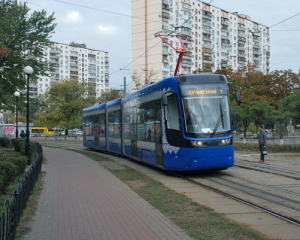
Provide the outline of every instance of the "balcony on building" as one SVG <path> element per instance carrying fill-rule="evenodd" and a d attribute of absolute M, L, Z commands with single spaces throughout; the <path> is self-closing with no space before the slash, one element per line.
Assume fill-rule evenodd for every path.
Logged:
<path fill-rule="evenodd" d="M 238 37 L 238 41 L 241 42 L 245 43 L 246 42 L 246 38 L 244 37 Z"/>
<path fill-rule="evenodd" d="M 256 54 L 253 55 L 253 60 L 255 60 L 259 61 L 259 59 L 260 55 Z"/>
<path fill-rule="evenodd" d="M 169 29 L 168 24 L 164 23 L 162 25 L 162 29 L 164 30 L 168 30 Z"/>
<path fill-rule="evenodd" d="M 210 34 L 212 33 L 212 28 L 208 26 L 204 25 L 203 24 L 202 31 L 203 29 L 203 33 Z"/>
<path fill-rule="evenodd" d="M 212 56 L 204 55 L 202 57 L 202 61 L 205 63 L 211 63 L 212 61 Z"/>
<path fill-rule="evenodd" d="M 50 63 L 59 63 L 59 60 L 55 58 L 50 58 Z"/>
<path fill-rule="evenodd" d="M 245 45 L 243 45 L 239 44 L 238 46 L 238 50 L 245 50 Z"/>
<path fill-rule="evenodd" d="M 266 47 L 267 52 L 268 51 L 270 51 L 270 46 L 268 44 Z"/>
<path fill-rule="evenodd" d="M 227 67 L 228 63 L 228 60 L 226 60 L 222 59 L 221 62 L 221 66 L 223 69 Z"/>
<path fill-rule="evenodd" d="M 253 47 L 253 54 L 260 54 L 260 49 L 258 48 Z"/>
<path fill-rule="evenodd" d="M 227 25 L 223 25 L 222 23 L 221 28 L 221 30 L 225 32 L 229 33 L 229 27 Z"/>
<path fill-rule="evenodd" d="M 50 69 L 51 74 L 52 73 L 59 73 L 59 69 L 56 69 L 52 67 Z"/>
<path fill-rule="evenodd" d="M 229 33 L 221 31 L 221 38 L 226 39 L 230 40 L 229 39 Z"/>
<path fill-rule="evenodd" d="M 169 19 L 170 18 L 170 14 L 166 12 L 163 11 L 162 13 L 162 17 L 166 19 Z"/>
<path fill-rule="evenodd" d="M 245 36 L 245 31 L 241 30 L 239 30 L 238 33 L 238 37 L 241 37 L 245 38 L 246 34 Z"/>
<path fill-rule="evenodd" d="M 205 54 L 212 54 L 212 49 L 206 48 L 202 48 L 202 53 Z"/>
<path fill-rule="evenodd" d="M 212 13 L 208 11 L 204 10 L 202 10 L 202 18 L 211 19 L 212 19 Z"/>
<path fill-rule="evenodd" d="M 253 37 L 256 36 L 256 37 L 260 37 L 261 35 L 261 33 L 259 32 L 255 32 L 257 31 L 253 32 Z"/>
<path fill-rule="evenodd" d="M 192 35 L 192 29 L 186 27 L 182 27 L 181 30 L 182 33 L 186 35 Z"/>
<path fill-rule="evenodd" d="M 211 27 L 212 25 L 212 21 L 209 19 L 203 19 L 202 24 L 203 26 L 207 26 Z"/>
<path fill-rule="evenodd" d="M 244 30 L 245 32 L 245 28 L 246 29 L 244 24 L 238 23 L 238 30 Z"/>
<path fill-rule="evenodd" d="M 78 61 L 78 57 L 74 56 L 70 56 L 70 62 L 71 60 L 74 61 Z"/>
<path fill-rule="evenodd" d="M 239 50 L 238 53 L 239 57 L 245 57 L 246 55 L 245 51 L 243 50 Z"/>
<path fill-rule="evenodd" d="M 162 54 L 165 55 L 169 55 L 168 46 L 164 46 L 163 44 L 162 50 Z"/>
<path fill-rule="evenodd" d="M 202 43 L 202 47 L 208 49 L 212 49 L 212 43 L 208 41 L 203 41 Z"/>
<path fill-rule="evenodd" d="M 229 19 L 224 17 L 221 17 L 221 24 L 228 26 L 229 26 Z"/>
<path fill-rule="evenodd" d="M 186 11 L 191 12 L 191 5 L 187 3 L 182 2 L 182 10 Z"/>
<path fill-rule="evenodd" d="M 96 55 L 92 54 L 88 54 L 88 59 L 96 60 Z"/>
<path fill-rule="evenodd" d="M 261 47 L 260 42 L 259 42 L 255 40 L 254 39 L 253 47 L 260 48 Z"/>
<path fill-rule="evenodd" d="M 78 62 L 76 61 L 70 61 L 70 66 L 78 66 Z"/>
<path fill-rule="evenodd" d="M 78 56 L 78 52 L 74 51 L 70 51 L 70 56 Z"/>
<path fill-rule="evenodd" d="M 266 51 L 266 56 L 269 56 L 270 58 L 270 51 Z"/>
<path fill-rule="evenodd" d="M 50 51 L 50 57 L 56 59 L 60 58 L 60 54 L 55 53 L 51 53 Z"/>
<path fill-rule="evenodd" d="M 188 44 L 192 42 L 193 38 L 192 40 L 192 36 L 184 34 L 182 34 L 181 36 L 181 40 L 182 39 L 184 43 L 188 43 Z"/>
<path fill-rule="evenodd" d="M 245 63 L 246 62 L 246 58 L 244 57 L 238 57 L 238 62 L 244 62 Z"/>
<path fill-rule="evenodd" d="M 170 9 L 168 4 L 163 3 L 162 6 L 162 11 L 165 12 L 169 13 Z"/>
<path fill-rule="evenodd" d="M 230 45 L 230 40 L 229 39 L 225 39 L 222 35 L 221 37 L 221 44 L 224 45 Z"/>
<path fill-rule="evenodd" d="M 192 53 L 193 52 L 189 51 L 185 53 L 183 53 L 183 55 L 186 59 L 187 58 L 191 59 L 192 55 Z"/>
<path fill-rule="evenodd" d="M 78 76 L 78 71 L 70 71 L 70 75 L 73 76 L 71 75 L 75 76 Z"/>
<path fill-rule="evenodd" d="M 253 35 L 253 40 L 255 41 L 259 41 L 260 43 L 260 37 Z"/>
<path fill-rule="evenodd" d="M 62 50 L 59 48 L 57 48 L 51 47 L 50 51 L 50 55 L 52 53 L 58 54 L 62 53 Z"/>
<path fill-rule="evenodd" d="M 59 64 L 57 63 L 52 63 L 51 66 L 52 69 L 58 69 L 59 68 Z"/>
<path fill-rule="evenodd" d="M 192 62 L 191 59 L 187 58 L 183 58 L 181 63 L 182 67 L 191 67 Z"/>
<path fill-rule="evenodd" d="M 163 63 L 169 63 L 168 56 L 167 55 L 163 55 L 162 60 Z"/>

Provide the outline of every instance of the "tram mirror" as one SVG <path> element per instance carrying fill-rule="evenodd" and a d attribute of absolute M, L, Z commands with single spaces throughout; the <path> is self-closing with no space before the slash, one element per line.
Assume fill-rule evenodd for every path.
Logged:
<path fill-rule="evenodd" d="M 167 96 L 165 94 L 163 95 L 162 96 L 162 106 L 167 106 L 168 104 L 167 100 Z"/>
<path fill-rule="evenodd" d="M 241 99 L 240 94 L 237 90 L 235 93 L 236 101 L 240 104 L 241 103 Z"/>

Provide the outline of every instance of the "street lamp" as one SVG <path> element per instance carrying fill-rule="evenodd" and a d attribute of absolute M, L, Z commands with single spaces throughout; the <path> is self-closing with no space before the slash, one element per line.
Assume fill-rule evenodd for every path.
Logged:
<path fill-rule="evenodd" d="M 18 138 L 18 97 L 20 96 L 20 92 L 16 91 L 14 94 L 14 95 L 16 98 L 16 138 Z"/>
<path fill-rule="evenodd" d="M 27 158 L 27 165 L 30 165 L 30 151 L 29 134 L 29 78 L 33 71 L 32 67 L 28 66 L 27 65 L 24 69 L 24 73 L 27 75 L 27 112 L 26 121 L 27 119 L 26 128 L 26 139 L 25 150 L 25 154 Z"/>

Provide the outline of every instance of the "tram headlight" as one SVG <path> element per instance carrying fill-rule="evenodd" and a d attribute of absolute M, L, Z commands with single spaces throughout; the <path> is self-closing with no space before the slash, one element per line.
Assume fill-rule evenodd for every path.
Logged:
<path fill-rule="evenodd" d="M 222 145 L 229 145 L 230 143 L 230 138 L 226 138 L 228 139 L 222 139 L 221 141 Z"/>
<path fill-rule="evenodd" d="M 204 145 L 203 141 L 191 141 L 192 146 L 200 148 L 198 147 L 204 147 Z"/>

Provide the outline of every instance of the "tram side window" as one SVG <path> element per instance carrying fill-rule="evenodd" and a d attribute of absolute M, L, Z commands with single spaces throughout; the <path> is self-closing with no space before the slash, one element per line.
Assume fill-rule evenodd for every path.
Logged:
<path fill-rule="evenodd" d="M 152 102 L 147 102 L 140 105 L 138 109 L 138 139 L 142 141 L 154 142 L 155 141 L 155 137 L 154 118 L 154 101 L 150 101 Z"/>
<path fill-rule="evenodd" d="M 99 131 L 100 137 L 105 137 L 105 113 L 103 113 L 99 115 Z"/>
<path fill-rule="evenodd" d="M 120 138 L 121 136 L 121 111 L 119 110 L 117 111 L 113 111 L 108 113 L 108 131 L 109 131 L 108 135 L 109 137 Z"/>
<path fill-rule="evenodd" d="M 94 131 L 94 115 L 91 115 L 90 124 L 91 134 L 89 135 L 94 135 L 95 134 Z"/>
<path fill-rule="evenodd" d="M 168 129 L 177 130 L 181 131 L 180 122 L 180 117 L 178 104 L 177 97 L 175 94 L 168 97 L 168 104 L 166 108 L 166 113 L 167 127 Z"/>

